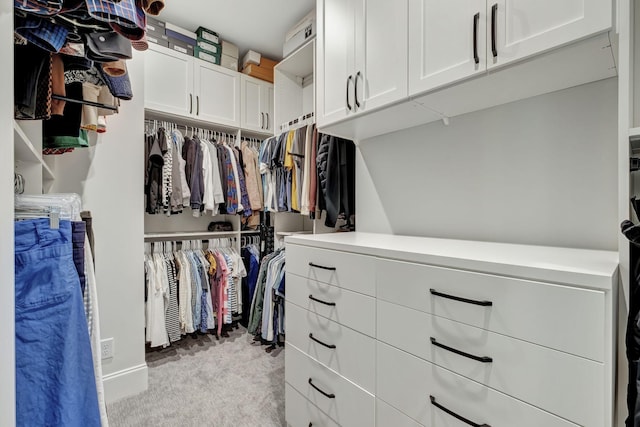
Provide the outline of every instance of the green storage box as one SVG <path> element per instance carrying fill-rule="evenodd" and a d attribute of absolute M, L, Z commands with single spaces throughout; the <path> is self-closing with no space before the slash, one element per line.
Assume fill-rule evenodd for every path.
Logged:
<path fill-rule="evenodd" d="M 222 49 L 221 45 L 217 43 L 213 43 L 207 40 L 198 37 L 196 44 L 196 46 L 201 48 L 203 50 L 215 55 L 220 55 L 222 51 Z"/>
<path fill-rule="evenodd" d="M 197 29 L 196 33 L 198 37 L 209 42 L 215 43 L 216 44 L 220 44 L 220 42 L 219 35 L 215 32 L 201 26 Z"/>
<path fill-rule="evenodd" d="M 198 58 L 205 61 L 218 65 L 220 65 L 221 58 L 221 54 L 215 54 L 203 49 L 198 46 L 196 46 L 194 52 L 194 57 Z"/>

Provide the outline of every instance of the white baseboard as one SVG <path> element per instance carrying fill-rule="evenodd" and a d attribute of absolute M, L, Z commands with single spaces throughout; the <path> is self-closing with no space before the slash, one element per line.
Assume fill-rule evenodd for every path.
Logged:
<path fill-rule="evenodd" d="M 135 366 L 103 376 L 103 380 L 105 392 L 105 399 L 107 404 L 142 392 L 148 389 L 148 369 L 146 363 Z"/>

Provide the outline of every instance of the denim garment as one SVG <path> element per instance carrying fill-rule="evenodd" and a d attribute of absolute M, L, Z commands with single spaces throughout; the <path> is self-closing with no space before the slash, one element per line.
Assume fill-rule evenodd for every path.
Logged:
<path fill-rule="evenodd" d="M 82 220 L 77 222 L 71 222 L 72 228 L 73 260 L 79 276 L 81 290 L 83 295 L 84 295 L 86 283 L 85 268 L 85 263 L 84 258 L 85 254 L 84 249 L 85 241 L 86 225 Z"/>
<path fill-rule="evenodd" d="M 15 289 L 16 413 L 18 426 L 100 426 L 100 419 L 90 341 L 77 272 L 73 261 L 71 223 L 61 220 L 59 229 L 50 229 L 48 218 L 15 222 Z"/>

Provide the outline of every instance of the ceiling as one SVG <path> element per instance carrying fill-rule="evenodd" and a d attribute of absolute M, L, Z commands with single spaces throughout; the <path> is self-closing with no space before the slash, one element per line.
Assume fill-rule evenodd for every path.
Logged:
<path fill-rule="evenodd" d="M 232 42 L 238 46 L 241 60 L 245 52 L 250 49 L 258 52 L 268 58 L 278 60 L 282 59 L 282 48 L 286 32 L 316 6 L 314 0 L 165 0 L 165 7 L 158 18 L 194 32 L 200 25 L 218 33 L 220 38 Z"/>

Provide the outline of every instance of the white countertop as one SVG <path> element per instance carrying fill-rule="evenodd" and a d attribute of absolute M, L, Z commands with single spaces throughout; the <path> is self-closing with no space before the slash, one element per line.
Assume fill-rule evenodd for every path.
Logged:
<path fill-rule="evenodd" d="M 601 290 L 611 290 L 617 274 L 619 259 L 617 252 L 553 247 L 431 238 L 355 232 L 326 234 L 289 236 L 284 239 L 286 243 L 350 252 L 392 259 L 494 274 Z"/>

